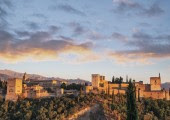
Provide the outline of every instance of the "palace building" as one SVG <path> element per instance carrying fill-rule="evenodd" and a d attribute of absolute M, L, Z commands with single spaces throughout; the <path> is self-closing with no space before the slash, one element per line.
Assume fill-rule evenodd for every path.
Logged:
<path fill-rule="evenodd" d="M 63 89 L 60 88 L 60 86 L 63 82 L 64 81 L 52 80 L 39 80 L 29 79 L 26 74 L 27 73 L 24 73 L 23 78 L 14 78 L 8 79 L 7 84 L 7 93 L 5 97 L 5 100 L 9 100 L 16 101 L 19 99 L 17 98 L 34 98 L 51 97 L 58 96 L 56 97 L 62 96 L 64 92 Z M 66 83 L 65 81 L 64 83 Z"/>
<path fill-rule="evenodd" d="M 161 88 L 161 78 L 160 73 L 158 77 L 150 77 L 150 84 L 143 84 L 143 81 L 141 81 L 137 82 L 133 81 L 135 86 L 136 92 L 136 99 L 143 98 L 161 99 L 163 99 L 170 100 L 170 92 L 169 90 L 165 90 Z M 86 86 L 86 93 L 92 92 L 95 93 L 104 93 L 112 95 L 113 93 L 114 95 L 121 94 L 126 94 L 126 91 L 128 86 L 128 82 L 124 82 L 120 84 L 116 83 L 114 83 L 110 82 L 105 79 L 105 76 L 102 76 L 98 74 L 92 74 L 92 86 Z"/>
<path fill-rule="evenodd" d="M 20 98 L 33 98 L 48 97 L 49 95 L 48 93 L 42 86 L 38 85 L 29 85 L 24 83 L 23 79 L 15 78 L 11 78 L 13 79 L 9 79 L 7 83 L 7 93 L 5 98 L 6 100 L 17 101 L 19 97 Z"/>

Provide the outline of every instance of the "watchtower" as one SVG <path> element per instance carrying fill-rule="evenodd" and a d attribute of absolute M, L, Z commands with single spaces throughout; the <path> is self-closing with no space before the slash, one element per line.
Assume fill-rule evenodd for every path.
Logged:
<path fill-rule="evenodd" d="M 100 79 L 100 75 L 98 74 L 92 74 L 92 84 L 93 88 L 98 88 L 99 87 Z"/>
<path fill-rule="evenodd" d="M 159 77 L 150 77 L 151 92 L 152 91 L 156 91 L 161 90 L 161 77 L 159 72 Z"/>
<path fill-rule="evenodd" d="M 12 78 L 13 79 L 9 79 L 7 83 L 7 91 L 6 100 L 11 100 L 16 101 L 18 99 L 18 95 L 21 95 L 22 93 L 22 79 Z"/>

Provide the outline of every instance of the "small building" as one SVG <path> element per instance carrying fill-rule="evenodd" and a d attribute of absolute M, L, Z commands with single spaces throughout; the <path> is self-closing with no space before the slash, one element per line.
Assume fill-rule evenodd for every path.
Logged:
<path fill-rule="evenodd" d="M 64 90 L 64 94 L 68 95 L 72 95 L 77 96 L 79 95 L 79 91 L 75 90 Z"/>
<path fill-rule="evenodd" d="M 34 84 L 38 84 L 43 87 L 45 88 L 43 89 L 48 89 L 49 88 L 54 91 L 59 87 L 60 87 L 60 86 L 63 82 L 62 81 L 54 80 L 33 80 L 29 83 Z"/>
<path fill-rule="evenodd" d="M 56 97 L 61 97 L 64 93 L 64 89 L 63 88 L 59 88 L 57 89 L 56 90 Z"/>
<path fill-rule="evenodd" d="M 28 86 L 24 87 L 23 93 L 22 97 L 23 95 L 23 98 L 37 98 L 48 97 L 50 95 L 42 86 L 38 85 L 34 85 L 32 86 Z"/>

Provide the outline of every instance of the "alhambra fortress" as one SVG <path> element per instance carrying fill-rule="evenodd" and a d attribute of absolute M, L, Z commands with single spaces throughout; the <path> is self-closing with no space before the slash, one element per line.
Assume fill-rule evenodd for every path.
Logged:
<path fill-rule="evenodd" d="M 143 81 L 135 82 L 134 80 L 133 82 L 135 86 L 136 99 L 139 100 L 141 98 L 146 98 L 159 99 L 163 99 L 170 100 L 170 90 L 167 90 L 161 89 L 161 78 L 160 73 L 158 77 L 150 77 L 150 84 L 143 84 Z M 127 91 L 128 84 L 127 82 L 125 83 L 118 84 L 107 81 L 104 76 L 97 74 L 92 74 L 92 85 L 90 86 L 86 86 L 86 93 L 92 92 L 95 93 L 104 93 L 112 95 L 122 94 L 126 94 L 126 89 Z"/>
<path fill-rule="evenodd" d="M 12 78 L 8 80 L 7 87 L 7 93 L 5 97 L 6 100 L 10 100 L 15 101 L 20 98 L 33 98 L 52 97 L 59 97 L 65 94 L 72 94 L 76 95 L 80 93 L 79 92 L 74 90 L 64 90 L 60 87 L 63 82 L 64 81 L 50 80 L 34 80 L 30 81 L 26 76 L 26 74 L 24 74 L 23 78 Z M 144 84 L 142 80 L 138 82 L 132 81 L 135 86 L 136 99 L 138 100 L 142 98 L 163 99 L 170 100 L 170 90 L 166 90 L 161 88 L 161 80 L 160 73 L 158 77 L 150 77 L 150 84 Z M 86 94 L 91 92 L 97 94 L 104 93 L 112 95 L 125 94 L 128 86 L 128 82 L 124 82 L 120 84 L 111 82 L 106 80 L 104 76 L 97 74 L 92 74 L 92 84 L 90 85 L 86 85 L 84 91 L 85 95 Z M 46 90 L 50 89 L 54 92 L 52 93 L 51 93 Z M 65 84 L 67 84 L 66 81 Z"/>

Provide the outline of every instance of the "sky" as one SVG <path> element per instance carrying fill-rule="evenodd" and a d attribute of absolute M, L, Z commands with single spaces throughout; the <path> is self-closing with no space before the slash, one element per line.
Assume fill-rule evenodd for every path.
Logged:
<path fill-rule="evenodd" d="M 105 75 L 107 80 L 111 80 L 112 76 L 118 77 L 121 76 L 125 79 L 126 75 L 137 81 L 142 80 L 146 83 L 149 83 L 149 78 L 152 76 L 157 76 L 161 73 L 162 82 L 166 82 L 170 81 L 170 21 L 170 1 L 168 0 L 0 0 L 0 69 L 8 69 L 20 72 L 24 72 L 38 74 L 50 77 L 59 77 L 67 79 L 79 78 L 91 81 L 91 74 L 97 73 L 103 75 Z"/>

